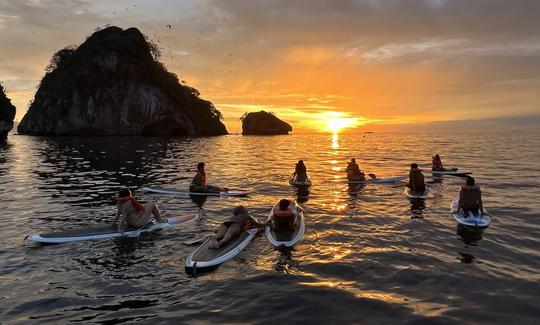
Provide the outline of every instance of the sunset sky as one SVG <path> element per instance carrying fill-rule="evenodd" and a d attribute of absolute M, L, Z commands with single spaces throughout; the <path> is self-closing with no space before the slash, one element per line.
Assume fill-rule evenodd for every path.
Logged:
<path fill-rule="evenodd" d="M 540 114 L 540 1 L 476 0 L 393 0 L 293 1 L 289 0 L 261 1 L 252 0 L 232 1 L 205 0 L 193 1 L 161 0 L 157 1 L 0 0 L 0 79 L 17 109 L 17 121 L 22 118 L 51 57 L 57 50 L 71 44 L 79 44 L 98 27 L 109 25 L 138 28 L 162 48 L 162 60 L 171 71 L 200 91 L 202 97 L 213 102 L 225 116 L 225 123 L 231 133 L 239 130 L 238 118 L 245 112 L 263 109 L 271 111 L 300 129 L 324 129 L 328 120 L 375 130 L 423 122 L 532 116 Z"/>

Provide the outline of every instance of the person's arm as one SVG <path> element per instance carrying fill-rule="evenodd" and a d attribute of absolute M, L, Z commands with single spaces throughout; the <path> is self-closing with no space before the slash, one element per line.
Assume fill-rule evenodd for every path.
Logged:
<path fill-rule="evenodd" d="M 463 196 L 464 192 L 462 188 L 460 191 L 460 193 L 458 203 L 458 211 L 464 210 L 463 209 Z"/>
<path fill-rule="evenodd" d="M 479 209 L 482 214 L 484 210 L 483 209 L 483 205 L 481 195 L 481 191 L 479 188 Z"/>
<path fill-rule="evenodd" d="M 125 210 L 121 211 L 119 211 L 120 215 L 120 219 L 118 224 L 117 226 L 117 230 L 119 233 L 123 233 L 125 228 L 126 221 L 126 217 L 127 215 Z"/>
<path fill-rule="evenodd" d="M 120 216 L 119 203 L 117 205 L 117 209 L 115 217 L 113 224 L 114 225 L 116 225 L 118 221 Z"/>

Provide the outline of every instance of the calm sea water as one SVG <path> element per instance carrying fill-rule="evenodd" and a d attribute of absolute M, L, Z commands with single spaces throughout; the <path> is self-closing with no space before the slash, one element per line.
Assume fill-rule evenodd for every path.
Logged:
<path fill-rule="evenodd" d="M 52 138 L 11 136 L 7 145 L 0 148 L 0 207 L 4 217 L 0 234 L 0 322 L 8 324 L 39 323 L 86 323 L 109 324 L 138 321 L 145 323 L 419 323 L 540 323 L 540 135 L 519 133 L 461 134 L 374 134 L 325 134 L 260 137 L 235 135 L 205 138 Z M 234 206 L 242 204 L 262 220 L 279 198 L 296 198 L 306 208 L 307 234 L 289 257 L 272 249 L 263 236 L 258 236 L 244 252 L 210 273 L 193 277 L 184 272 L 184 259 L 195 248 L 182 243 L 195 234 L 209 233 L 229 215 Z M 429 164 L 433 153 L 440 153 L 444 163 L 473 173 L 483 190 L 485 206 L 493 218 L 492 225 L 482 234 L 458 231 L 448 208 L 463 180 L 452 176 L 434 180 L 428 177 L 431 197 L 423 202 L 412 202 L 403 195 L 403 185 L 395 184 L 349 188 L 343 180 L 346 161 L 355 156 L 362 169 L 382 177 L 406 174 L 410 162 Z M 116 206 L 110 195 L 127 185 L 143 200 L 154 200 L 168 213 L 197 213 L 200 207 L 205 219 L 187 228 L 173 228 L 130 239 L 126 238 L 43 246 L 23 245 L 24 235 L 111 222 Z M 255 190 L 257 194 L 244 198 L 209 198 L 204 202 L 194 202 L 190 198 L 151 195 L 137 189 L 145 185 L 186 188 L 198 161 L 206 161 L 210 184 Z M 298 192 L 286 183 L 297 159 L 304 159 L 313 183 L 308 193 Z"/>

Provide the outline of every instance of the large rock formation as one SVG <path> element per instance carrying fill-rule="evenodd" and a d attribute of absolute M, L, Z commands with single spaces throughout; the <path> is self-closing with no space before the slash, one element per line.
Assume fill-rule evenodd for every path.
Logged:
<path fill-rule="evenodd" d="M 244 114 L 241 118 L 242 124 L 242 135 L 277 135 L 288 134 L 288 132 L 292 131 L 292 126 L 276 117 L 273 113 L 263 111 L 257 112 L 252 112 Z"/>
<path fill-rule="evenodd" d="M 136 28 L 123 29 L 116 27 L 109 27 L 96 32 L 77 48 L 66 48 L 59 51 L 54 55 L 32 103 L 18 127 L 19 134 L 88 136 L 92 135 L 142 135 L 155 136 L 208 135 L 227 134 L 227 130 L 221 121 L 222 115 L 211 102 L 201 99 L 197 90 L 191 87 L 180 84 L 176 75 L 168 72 L 158 60 L 160 51 L 152 44 L 147 42 L 143 34 Z"/>
<path fill-rule="evenodd" d="M 9 131 L 13 128 L 13 121 L 15 116 L 16 110 L 15 106 L 11 103 L 10 99 L 6 96 L 4 87 L 0 83 L 0 143 L 7 139 L 7 135 Z"/>

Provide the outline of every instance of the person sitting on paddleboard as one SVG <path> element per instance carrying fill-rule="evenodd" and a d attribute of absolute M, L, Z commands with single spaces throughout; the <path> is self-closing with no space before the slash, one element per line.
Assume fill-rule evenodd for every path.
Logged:
<path fill-rule="evenodd" d="M 364 181 L 365 179 L 365 175 L 360 169 L 358 164 L 356 163 L 355 158 L 351 158 L 351 160 L 348 164 L 346 169 L 347 177 L 349 181 Z"/>
<path fill-rule="evenodd" d="M 216 192 L 227 191 L 227 188 L 221 188 L 213 186 L 207 185 L 206 175 L 205 170 L 205 166 L 204 162 L 197 163 L 197 172 L 192 181 L 189 187 L 189 192 L 199 193 Z"/>
<path fill-rule="evenodd" d="M 154 202 L 147 202 L 144 206 L 133 197 L 131 191 L 128 189 L 121 189 L 115 197 L 118 203 L 116 216 L 113 224 L 116 225 L 118 233 L 123 233 L 126 228 L 131 227 L 139 228 L 144 226 L 149 223 L 152 214 L 158 222 L 161 223 L 167 222 L 167 219 L 162 216 L 158 207 Z"/>
<path fill-rule="evenodd" d="M 282 231 L 289 231 L 294 232 L 295 228 L 295 212 L 297 208 L 295 202 L 286 199 L 282 199 L 274 208 L 273 214 L 269 221 L 272 228 L 279 232 Z"/>
<path fill-rule="evenodd" d="M 307 169 L 303 161 L 301 160 L 299 160 L 295 167 L 295 171 L 294 172 L 291 176 L 292 179 L 296 178 L 297 181 L 307 181 L 308 177 L 307 176 Z"/>
<path fill-rule="evenodd" d="M 416 194 L 419 193 L 424 193 L 426 189 L 425 183 L 424 181 L 424 177 L 421 170 L 417 168 L 419 166 L 415 163 L 411 163 L 411 168 L 409 174 L 409 181 L 407 185 L 410 188 L 411 192 Z"/>
<path fill-rule="evenodd" d="M 483 211 L 483 206 L 481 198 L 481 191 L 479 186 L 475 184 L 475 181 L 473 177 L 467 176 L 466 184 L 461 186 L 459 201 L 459 210 L 463 211 L 466 217 L 467 215 L 466 211 L 471 211 L 475 212 L 479 211 Z"/>
<path fill-rule="evenodd" d="M 435 171 L 445 171 L 445 169 L 443 166 L 442 161 L 438 153 L 436 155 L 432 157 L 432 170 Z"/>
<path fill-rule="evenodd" d="M 242 231 L 247 230 L 253 228 L 265 227 L 268 223 L 259 223 L 253 218 L 249 215 L 247 209 L 242 206 L 236 206 L 233 211 L 233 216 L 221 224 L 219 228 L 215 232 L 214 238 L 208 248 L 218 248 L 226 244 L 233 238 L 239 235 Z"/>
<path fill-rule="evenodd" d="M 444 168 L 442 161 L 438 153 L 436 155 L 432 157 L 432 171 L 456 171 L 459 169 L 455 168 Z"/>

